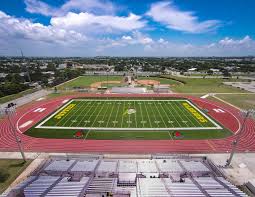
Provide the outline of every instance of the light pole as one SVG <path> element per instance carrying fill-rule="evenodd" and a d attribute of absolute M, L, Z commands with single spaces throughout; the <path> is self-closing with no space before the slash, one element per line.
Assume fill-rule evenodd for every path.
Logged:
<path fill-rule="evenodd" d="M 12 116 L 15 115 L 16 111 L 15 105 L 17 105 L 13 103 L 9 103 L 7 107 L 5 109 L 5 114 L 6 114 L 12 131 L 18 146 L 20 152 L 24 162 L 26 162 L 26 160 L 22 145 L 21 139 L 17 136 L 16 129 L 12 120 Z"/>
<path fill-rule="evenodd" d="M 232 143 L 232 148 L 230 156 L 227 160 L 225 166 L 226 167 L 228 167 L 231 163 L 232 160 L 237 147 L 241 137 L 241 135 L 243 132 L 245 128 L 245 124 L 248 118 L 254 116 L 255 116 L 255 110 L 251 109 L 250 109 L 246 111 L 243 111 L 241 112 L 243 117 L 244 117 L 244 118 L 240 131 L 237 133 L 236 138 Z"/>

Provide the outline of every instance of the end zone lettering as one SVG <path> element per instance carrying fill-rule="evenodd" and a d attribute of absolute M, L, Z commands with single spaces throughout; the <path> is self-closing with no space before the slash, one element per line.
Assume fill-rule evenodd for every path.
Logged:
<path fill-rule="evenodd" d="M 56 119 L 60 119 L 65 115 L 72 109 L 77 105 L 75 104 L 71 104 L 69 105 L 54 117 Z"/>

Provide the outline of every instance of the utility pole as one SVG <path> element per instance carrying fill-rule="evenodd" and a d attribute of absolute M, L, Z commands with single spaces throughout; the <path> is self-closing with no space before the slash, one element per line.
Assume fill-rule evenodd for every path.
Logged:
<path fill-rule="evenodd" d="M 12 131 L 18 146 L 20 152 L 22 157 L 23 161 L 26 162 L 26 160 L 24 152 L 22 145 L 21 139 L 18 137 L 17 132 L 12 119 L 13 115 L 15 115 L 16 111 L 15 105 L 17 105 L 13 103 L 9 103 L 7 107 L 5 109 L 5 113 L 7 116 L 9 123 L 10 127 Z"/>
<path fill-rule="evenodd" d="M 232 143 L 232 149 L 230 155 L 230 156 L 227 160 L 225 166 L 226 167 L 230 166 L 232 160 L 235 152 L 236 152 L 236 149 L 238 145 L 242 134 L 245 128 L 245 124 L 248 118 L 254 116 L 255 116 L 255 110 L 251 109 L 249 109 L 249 110 L 241 112 L 243 117 L 244 117 L 244 118 L 240 131 L 237 133 L 236 138 Z"/>
<path fill-rule="evenodd" d="M 25 66 L 26 72 L 29 82 L 30 84 L 31 82 L 31 78 L 26 64 Z M 24 59 L 24 57 L 22 49 L 20 49 L 21 54 L 22 58 L 23 61 Z"/>

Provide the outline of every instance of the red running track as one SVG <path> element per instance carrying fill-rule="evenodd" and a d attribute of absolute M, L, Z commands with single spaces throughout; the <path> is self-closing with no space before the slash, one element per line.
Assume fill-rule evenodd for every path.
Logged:
<path fill-rule="evenodd" d="M 233 136 L 223 139 L 205 140 L 99 140 L 55 139 L 51 139 L 35 138 L 22 134 L 28 129 L 62 105 L 63 105 L 63 101 L 73 98 L 72 96 L 62 96 L 57 98 L 33 102 L 18 109 L 16 114 L 13 118 L 14 122 L 16 122 L 16 127 L 18 131 L 18 136 L 21 138 L 25 151 L 30 152 L 68 152 L 83 153 L 88 152 L 99 153 L 194 153 L 227 152 L 231 149 L 231 144 L 235 137 L 235 135 L 240 129 L 240 125 L 243 121 L 238 110 L 228 105 L 190 96 L 176 95 L 170 95 L 173 97 L 184 97 L 192 100 L 195 104 L 204 109 L 208 109 L 211 116 L 227 128 L 231 130 L 234 134 Z M 0 123 L 0 151 L 17 151 L 17 146 L 14 137 L 7 119 L 3 119 Z M 249 119 L 246 123 L 244 131 L 242 133 L 240 143 L 238 147 L 238 151 L 255 151 L 255 120 Z M 79 94 L 74 97 L 166 97 L 166 98 L 171 96 L 165 94 L 155 95 L 148 94 L 138 95 L 115 95 Z M 225 111 L 225 113 L 217 113 L 212 109 L 221 109 Z M 39 108 L 45 108 L 45 110 L 41 112 L 33 112 Z M 30 125 L 25 125 L 29 121 L 33 121 Z"/>

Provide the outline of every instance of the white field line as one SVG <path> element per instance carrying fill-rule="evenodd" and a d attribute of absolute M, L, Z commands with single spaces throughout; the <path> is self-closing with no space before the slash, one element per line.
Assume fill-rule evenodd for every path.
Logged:
<path fill-rule="evenodd" d="M 170 107 L 168 103 L 166 104 L 168 109 L 170 112 L 172 116 L 172 118 L 173 116 L 175 120 L 180 127 L 181 127 L 181 125 L 179 121 L 177 120 L 175 116 L 172 112 L 173 110 L 176 114 L 176 110 L 174 108 L 173 109 L 171 105 Z M 178 114 L 178 113 L 177 112 L 177 114 Z"/>
<path fill-rule="evenodd" d="M 106 127 L 107 127 L 111 118 L 114 107 L 115 106 L 112 106 L 110 115 L 108 119 L 107 120 Z M 109 100 L 108 99 L 108 101 L 109 101 Z"/>
<path fill-rule="evenodd" d="M 147 130 L 157 130 L 161 131 L 170 130 L 216 130 L 220 128 L 214 127 L 186 127 L 188 128 L 183 127 L 167 128 L 119 128 L 95 127 L 63 127 L 45 126 L 41 126 L 36 128 L 49 129 L 79 129 L 84 130 L 82 129 L 99 130 L 113 130 L 125 131 L 129 130 L 131 131 L 142 130 L 140 131 Z"/>
<path fill-rule="evenodd" d="M 92 124 L 90 125 L 94 126 L 93 125 L 96 121 L 98 117 L 101 113 L 101 112 L 105 105 L 105 102 L 104 102 L 96 116 Z M 96 108 L 93 113 L 98 109 Z M 100 106 L 99 104 L 98 106 Z M 107 103 L 107 105 L 108 105 L 108 104 Z M 100 122 L 100 124 L 101 124 L 101 123 Z"/>
<path fill-rule="evenodd" d="M 71 100 L 54 113 L 47 118 L 34 128 L 56 129 L 84 129 L 103 130 L 177 130 L 175 129 L 184 130 L 201 130 L 218 129 L 222 129 L 222 127 L 220 126 L 214 121 L 200 110 L 188 100 L 182 100 L 184 99 L 180 100 L 135 100 L 138 101 L 152 101 L 150 102 L 157 101 L 183 101 L 187 102 L 191 105 L 205 117 L 213 123 L 216 127 L 190 127 L 184 128 L 186 127 L 165 128 L 122 128 L 122 126 L 121 124 L 121 128 L 115 128 L 107 127 L 108 123 L 108 121 L 106 127 L 68 127 L 50 126 L 41 126 L 56 114 L 72 102 L 74 101 L 72 100 Z M 78 100 L 83 101 L 88 101 L 88 99 L 75 99 L 76 102 Z M 131 101 L 129 100 L 110 100 L 112 101 Z M 99 100 L 102 101 L 110 101 L 108 100 Z M 96 101 L 92 99 L 91 99 L 90 101 Z M 113 107 L 111 110 L 111 114 L 113 109 Z M 122 121 L 123 123 L 123 119 L 122 117 Z M 179 125 L 180 125 L 178 121 L 177 121 Z M 124 103 L 125 106 L 125 102 Z"/>
<path fill-rule="evenodd" d="M 103 116 L 102 114 L 102 120 L 105 120 L 105 116 L 108 111 L 109 107 L 110 106 L 112 105 L 108 104 L 107 105 L 106 111 L 105 109 Z M 110 101 L 110 100 L 109 99 L 109 101 Z"/>
<path fill-rule="evenodd" d="M 79 124 L 83 122 L 85 117 L 86 117 L 89 112 L 90 114 L 91 109 L 93 109 L 95 104 L 97 103 L 95 102 L 91 105 L 93 106 L 89 106 L 92 104 L 87 102 L 86 103 L 89 108 L 86 112 L 84 116 L 83 115 L 83 119 L 82 117 L 81 120 L 80 119 Z M 82 113 L 84 110 L 83 108 Z M 86 122 L 85 124 L 87 124 Z"/>
<path fill-rule="evenodd" d="M 207 94 L 200 97 L 200 98 L 204 99 L 210 96 L 210 94 Z"/>
<path fill-rule="evenodd" d="M 88 135 L 90 132 L 90 131 L 89 129 L 84 138 L 84 140 L 86 140 Z"/>
<path fill-rule="evenodd" d="M 72 100 L 71 100 L 68 102 L 60 108 L 54 113 L 47 118 L 34 128 L 40 128 L 41 126 L 42 125 L 54 116 L 62 110 L 68 105 L 72 102 L 74 101 Z"/>
<path fill-rule="evenodd" d="M 138 105 L 140 109 L 141 118 L 143 123 L 142 122 L 143 127 L 145 123 L 144 122 L 144 116 L 142 112 L 143 112 L 141 105 L 142 107 L 142 101 L 140 105 L 139 103 Z M 145 108 L 147 116 L 148 116 L 148 112 L 147 111 L 146 105 L 145 104 Z M 148 118 L 148 120 L 151 127 L 152 127 L 149 117 Z"/>
<path fill-rule="evenodd" d="M 75 112 L 79 112 L 78 115 L 74 115 L 75 119 L 77 118 L 75 117 L 83 116 L 83 117 L 85 116 L 80 114 L 83 114 L 84 110 L 85 109 L 85 111 L 88 105 L 88 102 L 83 102 L 80 108 L 81 109 L 79 109 Z M 71 125 L 68 126 L 71 126 L 73 125 L 73 122 L 72 121 Z M 80 123 L 82 121 L 79 121 L 79 125 Z M 85 104 L 85 108 L 82 108 L 84 107 L 84 106 Z M 65 126 L 65 123 L 64 124 Z"/>
<path fill-rule="evenodd" d="M 165 126 L 166 128 L 167 126 L 159 110 L 157 104 L 156 106 L 156 102 L 154 102 L 154 104 L 157 110 L 159 115 Z M 159 105 L 163 105 L 158 103 L 157 103 Z"/>
<path fill-rule="evenodd" d="M 147 107 L 151 110 L 149 111 L 152 111 L 152 116 L 154 120 L 154 124 L 156 124 L 155 121 L 157 121 L 156 118 L 157 117 L 154 112 L 154 110 L 152 110 L 151 105 L 153 105 L 153 101 L 152 100 L 150 105 L 149 106 L 151 107 Z M 151 118 L 150 114 L 147 114 L 150 121 L 150 116 Z M 144 106 L 145 104 L 145 108 L 147 104 L 145 102 Z M 152 123 L 153 123 L 153 122 L 152 121 Z"/>
<path fill-rule="evenodd" d="M 110 101 L 130 101 L 128 102 L 135 101 L 149 101 L 147 102 L 152 101 L 167 101 L 171 102 L 180 101 L 187 101 L 187 99 L 185 100 L 186 99 L 181 99 L 165 100 L 166 99 L 162 100 L 164 99 L 160 100 L 158 99 L 156 100 L 151 100 L 149 99 L 145 100 L 147 99 L 139 100 L 140 99 L 136 100 L 138 99 L 132 100 L 134 99 L 126 100 L 126 99 L 124 100 L 120 99 L 116 100 L 118 99 L 111 100 L 113 99 L 108 100 L 110 99 L 97 99 L 99 100 L 93 99 L 73 99 L 71 100 L 78 101 L 107 101 L 105 102 Z"/>
<path fill-rule="evenodd" d="M 173 140 L 172 136 L 171 135 L 169 130 L 168 133 L 169 135 L 171 140 Z"/>
<path fill-rule="evenodd" d="M 192 120 L 192 119 L 196 121 L 194 122 L 197 122 L 200 126 L 204 127 L 203 126 L 201 123 L 201 121 L 200 123 L 198 119 L 193 116 L 195 115 L 193 115 L 184 107 L 181 105 L 183 104 L 179 103 L 181 106 L 182 107 L 186 109 L 184 110 L 186 111 L 180 110 L 182 111 L 182 115 L 183 113 L 185 117 L 195 126 L 196 126 Z M 187 112 L 190 116 L 186 115 L 185 111 L 186 113 Z"/>
<path fill-rule="evenodd" d="M 70 115 L 70 117 L 69 117 L 64 121 L 63 125 L 64 127 L 67 122 L 68 124 L 68 121 L 73 119 L 73 117 L 76 121 L 76 113 L 78 113 L 78 115 L 82 113 L 84 104 L 86 104 L 86 102 L 82 102 L 80 106 L 80 103 L 74 107 L 78 108 L 75 112 Z M 72 126 L 73 124 L 73 122 L 70 122 L 72 123 L 68 126 Z M 82 109 L 81 111 L 80 113 L 80 109 Z"/>
<path fill-rule="evenodd" d="M 173 124 L 169 121 L 173 121 L 169 119 L 169 116 L 165 110 L 166 109 L 162 106 L 163 104 L 163 103 L 160 105 L 164 112 L 168 120 L 168 123 Z"/>
<path fill-rule="evenodd" d="M 90 122 L 91 117 L 95 116 L 93 115 L 97 110 L 98 108 L 101 109 L 100 107 L 102 106 L 101 103 L 102 102 L 98 103 L 97 102 L 95 109 L 93 111 L 90 115 L 88 119 Z M 98 113 L 95 118 L 96 120 L 96 117 L 100 114 Z M 94 122 L 90 125 L 92 126 L 94 123 Z M 96 103 L 96 102 L 95 101 L 95 103 Z M 104 105 L 104 104 L 103 103 L 103 105 Z M 83 111 L 84 111 L 84 110 L 83 109 Z M 94 121 L 95 121 L 95 120 L 94 119 Z"/>
<path fill-rule="evenodd" d="M 116 104 L 118 105 L 118 107 L 115 118 L 114 117 L 114 121 L 117 121 L 118 114 L 119 112 L 120 104 Z M 114 123 L 113 123 L 114 125 L 116 124 Z M 108 108 L 107 107 L 107 109 L 108 109 Z"/>
<path fill-rule="evenodd" d="M 192 103 L 188 100 L 187 101 L 188 103 L 193 106 L 196 110 L 200 112 L 200 114 L 201 114 L 205 117 L 215 125 L 217 129 L 221 129 L 223 128 L 219 125 L 213 120 L 208 116 L 205 114 L 198 108 Z"/>
<path fill-rule="evenodd" d="M 81 120 L 85 117 L 88 112 L 90 109 L 88 110 L 86 109 L 93 106 L 89 106 L 88 103 L 89 102 L 84 101 L 83 105 L 82 106 L 85 104 L 86 104 L 84 109 L 82 109 L 80 113 L 77 113 L 79 114 L 74 116 L 77 117 L 81 117 L 79 116 L 83 117 L 83 118 L 82 117 L 80 121 L 79 119 L 78 125 L 83 121 Z M 79 115 L 82 114 L 85 109 L 86 113 L 85 115 Z M 79 111 L 80 111 L 80 109 L 76 110 Z M 72 122 L 71 125 L 69 126 L 72 126 Z"/>
<path fill-rule="evenodd" d="M 175 102 L 173 105 L 175 105 L 170 107 L 173 107 L 174 111 L 175 110 L 182 121 L 181 122 L 185 124 L 187 126 L 189 126 L 185 119 L 184 118 L 181 114 L 183 112 L 178 106 Z"/>
<path fill-rule="evenodd" d="M 122 128 L 123 120 L 124 119 L 123 114 L 125 111 L 125 103 L 124 101 L 124 105 L 122 109 L 123 109 L 122 114 L 121 124 L 121 128 Z"/>
<path fill-rule="evenodd" d="M 134 116 L 136 127 L 137 128 L 138 127 L 137 124 L 137 118 L 136 113 L 134 114 L 135 118 Z M 136 109 L 136 104 L 135 106 L 136 102 L 134 100 L 134 109 Z"/>
<path fill-rule="evenodd" d="M 145 103 L 145 108 L 148 119 L 149 123 L 151 128 L 153 128 L 151 123 L 149 114 L 147 108 L 147 107 Z M 141 113 L 142 115 L 141 104 L 140 106 Z M 142 122 L 143 120 L 143 114 L 142 116 Z"/>
<path fill-rule="evenodd" d="M 165 103 L 165 105 L 168 111 L 170 111 L 171 115 L 171 117 L 175 118 L 174 119 L 181 128 L 181 125 L 178 120 L 177 120 L 175 116 L 172 112 L 172 107 L 170 110 L 169 105 L 168 103 Z M 171 121 L 173 121 L 172 119 Z"/>
<path fill-rule="evenodd" d="M 219 100 L 220 101 L 229 105 L 239 110 L 243 110 L 242 109 L 224 100 L 220 98 L 215 95 L 212 96 L 212 97 Z"/>

